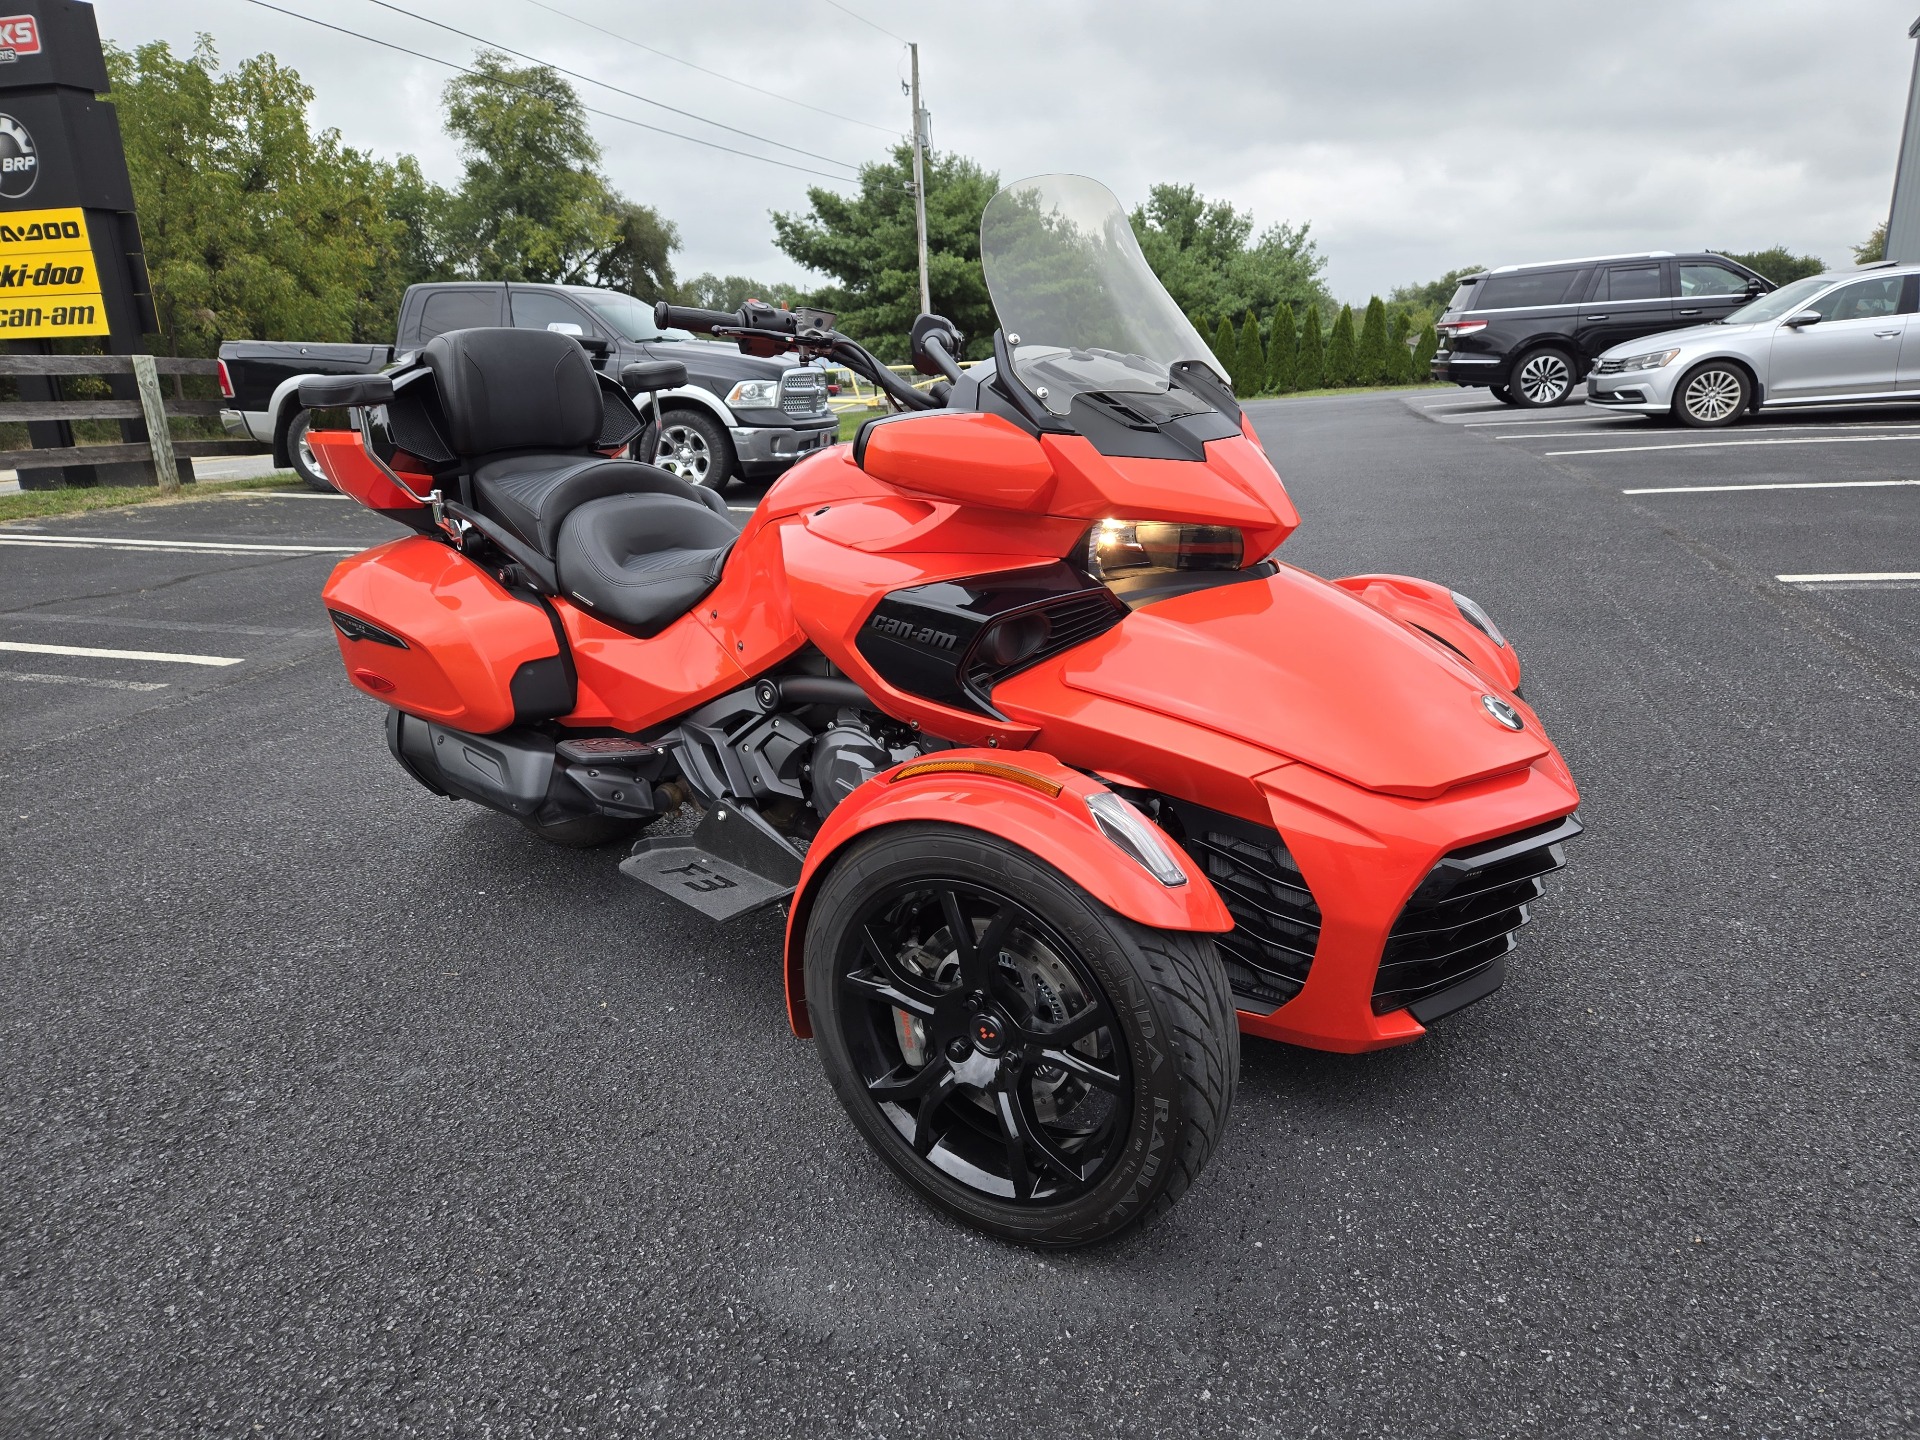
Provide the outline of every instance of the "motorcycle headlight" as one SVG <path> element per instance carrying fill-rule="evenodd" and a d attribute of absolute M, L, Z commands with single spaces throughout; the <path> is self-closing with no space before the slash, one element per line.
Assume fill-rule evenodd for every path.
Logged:
<path fill-rule="evenodd" d="M 778 408 L 779 381 L 770 379 L 740 381 L 727 393 L 727 404 L 749 408 Z"/>
<path fill-rule="evenodd" d="M 1661 368 L 1672 362 L 1681 352 L 1676 348 L 1627 357 L 1618 362 L 1620 371 L 1645 370 Z"/>
<path fill-rule="evenodd" d="M 1090 567 L 1097 576 L 1144 567 L 1189 571 L 1240 569 L 1243 558 L 1243 539 L 1240 531 L 1230 526 L 1177 524 L 1169 522 L 1105 519 L 1095 526 L 1088 543 Z"/>
<path fill-rule="evenodd" d="M 1456 591 L 1451 591 L 1451 597 L 1464 619 L 1480 630 L 1499 647 L 1506 648 L 1507 644 L 1505 637 L 1485 609 L 1472 599 Z"/>

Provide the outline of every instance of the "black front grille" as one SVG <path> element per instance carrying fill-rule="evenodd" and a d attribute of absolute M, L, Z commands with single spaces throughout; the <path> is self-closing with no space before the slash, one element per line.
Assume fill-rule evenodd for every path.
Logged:
<path fill-rule="evenodd" d="M 1432 868 L 1403 910 L 1386 943 L 1372 997 L 1375 1015 L 1407 1007 L 1489 970 L 1514 947 L 1514 932 L 1530 920 L 1529 904 L 1543 893 L 1543 878 L 1566 864 L 1564 843 L 1582 832 L 1576 816 L 1568 817 L 1450 853 Z"/>
<path fill-rule="evenodd" d="M 1235 922 L 1234 930 L 1214 938 L 1239 1009 L 1255 1013 L 1269 1013 L 1298 994 L 1305 984 L 1319 937 L 1322 916 L 1305 880 L 1277 831 L 1196 805 L 1171 799 L 1162 801 L 1160 819 L 1213 884 Z"/>
<path fill-rule="evenodd" d="M 963 684 L 984 702 L 989 700 L 994 686 L 1012 675 L 1096 637 L 1120 622 L 1129 612 L 1126 604 L 1104 588 L 1072 593 L 1002 617 L 984 630 L 973 648 L 962 675 Z M 993 647 L 993 631 L 1001 625 L 1037 625 L 1037 642 L 1011 662 L 997 663 L 988 656 Z"/>

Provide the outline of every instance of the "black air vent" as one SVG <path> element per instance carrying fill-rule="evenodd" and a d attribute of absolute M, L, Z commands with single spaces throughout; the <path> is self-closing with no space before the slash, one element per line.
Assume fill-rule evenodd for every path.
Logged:
<path fill-rule="evenodd" d="M 1434 866 L 1406 905 L 1385 946 L 1372 998 L 1373 1013 L 1386 1014 L 1469 980 L 1492 967 L 1514 947 L 1514 932 L 1530 920 L 1529 904 L 1543 893 L 1543 878 L 1566 864 L 1564 842 L 1582 832 L 1577 817 L 1568 817 L 1451 853 Z"/>
<path fill-rule="evenodd" d="M 636 418 L 634 407 L 617 387 L 602 384 L 603 416 L 601 430 L 594 448 L 602 450 L 615 449 L 636 437 L 644 423 Z"/>
<path fill-rule="evenodd" d="M 969 656 L 963 674 L 963 684 L 983 700 L 990 699 L 993 687 L 1010 676 L 1106 632 L 1129 613 L 1128 607 L 1104 588 L 1061 597 L 999 619 L 984 631 Z M 999 648 L 999 631 L 1018 637 L 1011 646 Z"/>
<path fill-rule="evenodd" d="M 1268 1014 L 1298 994 L 1305 984 L 1319 937 L 1322 916 L 1306 882 L 1277 831 L 1187 802 L 1162 799 L 1159 818 L 1213 884 L 1235 922 L 1233 931 L 1215 937 L 1216 948 L 1226 968 L 1237 1008 L 1253 1013 Z"/>

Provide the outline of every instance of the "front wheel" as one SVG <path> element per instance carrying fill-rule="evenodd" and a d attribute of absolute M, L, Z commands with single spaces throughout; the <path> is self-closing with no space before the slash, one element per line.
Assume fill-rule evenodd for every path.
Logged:
<path fill-rule="evenodd" d="M 806 999 L 828 1078 L 862 1135 L 909 1185 L 953 1218 L 1003 1238 L 1047 1248 L 1100 1242 L 1166 1212 L 1199 1175 L 1222 1135 L 1237 1079 L 1240 1035 L 1230 991 L 1209 936 L 1145 928 L 1108 910 L 1052 868 L 997 837 L 948 825 L 889 826 L 854 845 L 835 863 L 813 904 L 806 931 Z"/>
<path fill-rule="evenodd" d="M 664 413 L 662 429 L 658 431 L 650 424 L 632 450 L 637 459 L 652 453 L 651 463 L 690 482 L 720 491 L 733 477 L 736 466 L 731 440 L 723 426 L 705 413 L 688 409 L 677 409 Z"/>
<path fill-rule="evenodd" d="M 1541 347 L 1524 356 L 1517 365 L 1510 383 L 1511 402 L 1522 408 L 1543 408 L 1561 405 L 1569 398 L 1577 379 L 1574 361 L 1566 352 L 1552 347 Z"/>
<path fill-rule="evenodd" d="M 1720 428 L 1734 423 L 1747 408 L 1750 392 L 1746 373 L 1737 366 L 1719 361 L 1707 361 L 1684 375 L 1676 387 L 1671 407 L 1675 418 L 1683 424 L 1695 428 Z"/>

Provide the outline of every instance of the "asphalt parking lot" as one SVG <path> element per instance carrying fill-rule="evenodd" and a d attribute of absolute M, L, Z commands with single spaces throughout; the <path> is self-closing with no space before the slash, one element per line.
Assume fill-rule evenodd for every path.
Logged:
<path fill-rule="evenodd" d="M 28 1436 L 329 1434 L 590 1435 L 1906 1436 L 1920 1429 L 1914 930 L 1920 907 L 1915 721 L 1920 698 L 1920 581 L 1920 549 L 1920 412 L 1854 413 L 1701 434 L 1574 409 L 1519 413 L 1459 391 L 1253 404 L 1251 412 L 1305 519 L 1282 557 L 1326 574 L 1397 570 L 1440 578 L 1483 602 L 1521 650 L 1528 692 L 1581 781 L 1588 832 L 1522 938 L 1505 989 L 1402 1051 L 1337 1058 L 1249 1040 L 1229 1139 L 1200 1183 L 1158 1228 L 1096 1251 L 1045 1257 L 991 1243 L 929 1214 L 869 1157 L 784 1017 L 773 918 L 719 930 L 618 878 L 610 855 L 549 850 L 510 822 L 420 791 L 384 753 L 377 706 L 346 686 L 316 597 L 335 557 L 398 532 L 345 500 L 258 495 L 0 526 L 0 796 L 9 808 L 0 928 L 0 1434 Z"/>

